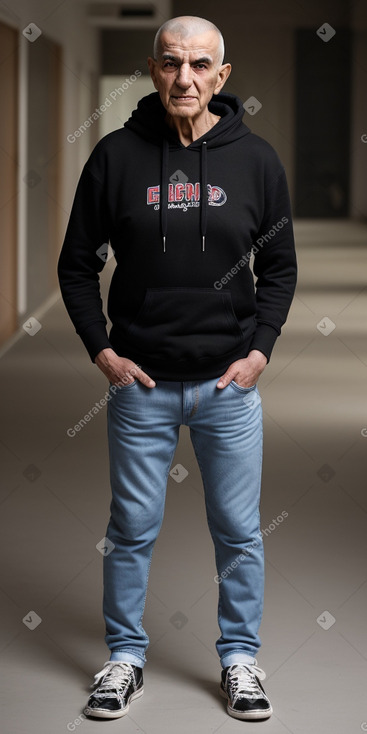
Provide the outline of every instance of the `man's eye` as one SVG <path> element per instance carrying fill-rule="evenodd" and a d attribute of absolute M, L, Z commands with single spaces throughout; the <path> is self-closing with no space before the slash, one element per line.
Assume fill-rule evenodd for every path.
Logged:
<path fill-rule="evenodd" d="M 166 61 L 164 64 L 164 68 L 170 67 L 174 67 L 177 65 L 172 61 Z"/>
<path fill-rule="evenodd" d="M 200 70 L 204 70 L 208 67 L 205 64 L 201 63 L 200 64 L 196 64 L 195 68 L 196 68 Z"/>

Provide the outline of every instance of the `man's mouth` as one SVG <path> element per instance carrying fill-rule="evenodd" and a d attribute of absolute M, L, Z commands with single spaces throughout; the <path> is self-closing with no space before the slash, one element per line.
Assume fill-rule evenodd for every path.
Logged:
<path fill-rule="evenodd" d="M 171 98 L 181 101 L 190 101 L 195 99 L 195 97 L 194 96 L 186 95 L 171 95 Z"/>

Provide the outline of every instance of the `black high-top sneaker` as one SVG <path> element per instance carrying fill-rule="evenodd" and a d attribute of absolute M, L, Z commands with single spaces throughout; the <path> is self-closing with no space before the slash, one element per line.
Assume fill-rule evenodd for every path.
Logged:
<path fill-rule="evenodd" d="M 111 719 L 123 716 L 129 711 L 129 705 L 132 700 L 141 696 L 144 690 L 143 685 L 143 669 L 130 663 L 119 661 L 107 661 L 101 671 L 95 675 L 95 679 L 90 688 L 96 688 L 89 698 L 87 705 L 83 711 L 86 716 Z"/>
<path fill-rule="evenodd" d="M 266 676 L 263 670 L 257 666 L 255 660 L 255 664 L 241 663 L 226 667 L 222 670 L 221 677 L 220 694 L 228 699 L 227 710 L 229 715 L 235 718 L 244 720 L 265 719 L 270 717 L 273 711 L 271 704 L 259 679 L 264 679 Z"/>

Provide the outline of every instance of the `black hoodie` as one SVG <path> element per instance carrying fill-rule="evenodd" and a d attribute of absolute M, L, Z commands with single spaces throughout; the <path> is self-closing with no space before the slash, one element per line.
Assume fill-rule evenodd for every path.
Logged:
<path fill-rule="evenodd" d="M 268 359 L 287 316 L 296 284 L 296 259 L 289 197 L 284 169 L 274 149 L 263 139 L 253 134 L 242 121 L 244 111 L 240 98 L 223 92 L 211 99 L 209 110 L 221 118 L 207 133 L 186 147 L 181 143 L 175 131 L 165 123 L 166 112 L 156 91 L 141 100 L 124 127 L 105 136 L 94 148 L 81 174 L 58 266 L 59 279 L 63 298 L 70 317 L 92 360 L 103 348 L 112 347 L 118 355 L 132 359 L 154 379 L 171 380 L 207 379 L 220 376 L 233 361 L 247 356 L 250 349 L 259 349 Z M 99 288 L 99 273 L 104 267 L 109 241 L 117 263 L 112 279 L 108 299 L 108 314 L 113 326 L 108 337 Z M 253 268 L 256 284 L 249 265 L 251 251 L 255 254 Z"/>

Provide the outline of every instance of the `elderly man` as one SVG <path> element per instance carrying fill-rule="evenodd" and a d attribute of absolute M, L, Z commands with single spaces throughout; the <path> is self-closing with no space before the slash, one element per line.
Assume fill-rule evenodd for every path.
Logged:
<path fill-rule="evenodd" d="M 154 57 L 147 60 L 156 91 L 141 100 L 124 128 L 107 135 L 97 144 L 84 168 L 78 186 L 59 263 L 60 286 L 68 312 L 91 358 L 109 381 L 108 428 L 112 497 L 107 536 L 110 548 L 104 559 L 104 616 L 110 657 L 96 676 L 85 713 L 93 717 L 114 718 L 126 715 L 131 701 L 143 694 L 143 669 L 149 639 L 142 625 L 152 551 L 162 523 L 168 474 L 177 444 L 180 424 L 188 426 L 203 480 L 207 518 L 215 549 L 219 596 L 218 619 L 221 635 L 215 644 L 222 669 L 220 692 L 227 700 L 227 712 L 238 720 L 269 718 L 273 709 L 260 681 L 265 676 L 255 657 L 261 643 L 258 633 L 263 607 L 264 564 L 259 515 L 262 451 L 262 408 L 257 383 L 288 314 L 296 283 L 296 263 L 290 206 L 284 168 L 272 147 L 243 124 L 243 103 L 234 95 L 221 93 L 232 67 L 224 62 L 223 37 L 210 21 L 185 15 L 166 22 L 155 35 Z M 99 291 L 99 273 L 102 269 L 109 240 L 117 262 L 110 287 L 108 309 L 112 327 L 108 336 Z M 253 253 L 256 284 L 248 263 Z"/>

